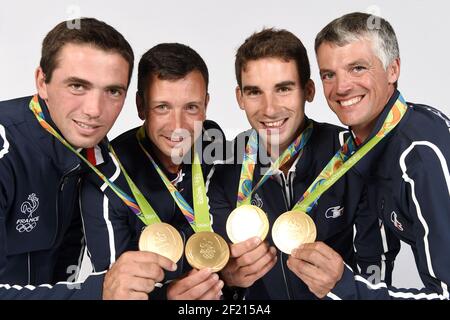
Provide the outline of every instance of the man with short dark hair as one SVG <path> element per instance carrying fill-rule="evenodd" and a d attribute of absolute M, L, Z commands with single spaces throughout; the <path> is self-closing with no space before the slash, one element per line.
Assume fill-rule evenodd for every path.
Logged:
<path fill-rule="evenodd" d="M 131 47 L 120 33 L 105 23 L 92 18 L 82 18 L 79 29 L 75 29 L 66 22 L 62 22 L 49 32 L 43 41 L 41 62 L 36 72 L 37 95 L 0 102 L 0 299 L 92 299 L 109 298 L 103 294 L 104 274 L 93 274 L 83 283 L 61 282 L 74 279 L 79 271 L 82 252 L 83 235 L 78 205 L 78 189 L 81 176 L 108 158 L 106 135 L 122 109 L 133 69 L 134 57 Z M 160 264 L 170 270 L 172 263 L 165 259 Z M 157 279 L 160 269 L 156 268 L 150 276 Z M 113 291 L 120 290 L 120 285 L 109 289 Z"/>
<path fill-rule="evenodd" d="M 361 204 L 399 239 L 409 244 L 414 254 L 416 265 L 425 288 L 419 289 L 394 288 L 385 283 L 374 285 L 359 276 L 354 276 L 352 268 L 344 263 L 339 255 L 330 248 L 315 243 L 304 245 L 292 255 L 292 261 L 301 261 L 293 271 L 307 283 L 310 289 L 316 296 L 337 299 L 449 299 L 450 271 L 450 213 L 450 178 L 448 164 L 450 157 L 450 121 L 443 113 L 429 106 L 406 102 L 397 89 L 397 83 L 400 73 L 400 60 L 397 39 L 392 26 L 383 18 L 356 12 L 345 15 L 330 22 L 316 37 L 315 47 L 325 96 L 330 107 L 336 114 L 342 123 L 349 126 L 353 134 L 356 154 L 370 146 L 374 146 L 351 170 L 360 176 L 368 192 L 367 202 Z M 326 273 L 329 265 L 339 272 L 332 274 Z"/>
<path fill-rule="evenodd" d="M 152 223 L 152 218 L 168 224 L 176 229 L 171 235 L 179 233 L 182 239 L 181 248 L 194 233 L 194 226 L 185 209 L 193 206 L 193 199 L 196 195 L 192 183 L 194 176 L 192 161 L 194 142 L 201 154 L 203 179 L 205 180 L 211 168 L 214 158 L 222 153 L 223 132 L 217 124 L 206 119 L 206 111 L 209 100 L 208 88 L 209 76 L 207 66 L 198 53 L 188 46 L 177 43 L 163 43 L 152 48 L 143 55 L 139 63 L 138 78 L 138 90 L 136 96 L 137 107 L 139 116 L 144 122 L 142 126 L 129 130 L 112 141 L 112 148 L 116 155 L 115 160 L 99 166 L 103 173 L 122 190 L 131 196 L 135 194 L 131 186 L 135 185 L 140 191 L 157 217 L 150 218 L 142 209 L 142 215 L 137 214 L 126 205 L 111 188 L 107 188 L 98 176 L 91 174 L 84 184 L 81 203 L 88 249 L 95 270 L 105 270 L 111 267 L 111 275 L 122 276 L 117 265 L 123 257 L 139 249 L 138 243 L 145 227 L 154 227 L 156 223 Z M 182 255 L 175 272 L 166 272 L 164 280 L 148 295 L 151 290 L 144 285 L 146 280 L 138 273 L 130 274 L 129 283 L 130 298 L 155 299 L 220 299 L 223 283 L 215 273 L 208 269 L 197 270 L 192 268 Z M 175 249 L 166 243 L 165 253 Z M 198 210 L 191 215 L 200 215 Z M 148 206 L 139 204 L 141 208 Z"/>
<path fill-rule="evenodd" d="M 345 130 L 329 124 L 316 122 L 306 117 L 304 110 L 306 102 L 312 102 L 316 88 L 310 77 L 310 68 L 306 50 L 302 43 L 295 35 L 285 30 L 265 29 L 249 37 L 239 48 L 236 55 L 235 67 L 237 82 L 236 97 L 240 107 L 244 111 L 253 129 L 242 133 L 234 140 L 234 154 L 230 162 L 216 167 L 210 181 L 208 193 L 215 231 L 228 239 L 226 221 L 232 211 L 246 201 L 260 208 L 266 213 L 271 230 L 276 219 L 284 213 L 295 209 L 298 202 L 341 145 Z M 364 209 L 357 206 L 360 198 L 366 196 L 356 183 L 350 188 L 349 182 L 355 177 L 350 176 L 340 180 L 318 200 L 318 204 L 310 208 L 308 214 L 316 223 L 318 240 L 323 241 L 342 254 L 350 265 L 358 266 L 363 274 L 370 275 L 377 266 L 380 278 L 390 281 L 391 262 L 395 257 L 399 247 L 389 241 L 383 246 L 384 233 L 379 231 L 377 219 L 366 215 Z M 293 267 L 287 264 L 288 254 L 275 250 L 273 233 L 269 233 L 266 240 L 256 237 L 231 244 L 231 260 L 221 273 L 227 287 L 224 292 L 235 298 L 258 299 L 315 299 L 304 284 L 289 268 Z M 255 153 L 255 160 L 250 163 L 251 153 Z M 243 225 L 241 230 L 253 226 Z M 354 225 L 357 230 L 354 241 Z M 256 146 L 250 141 L 257 141 Z"/>

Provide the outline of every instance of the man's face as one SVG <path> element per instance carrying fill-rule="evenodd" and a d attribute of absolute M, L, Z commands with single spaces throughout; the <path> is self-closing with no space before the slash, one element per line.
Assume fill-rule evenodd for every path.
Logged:
<path fill-rule="evenodd" d="M 174 164 L 179 163 L 180 159 L 188 152 L 194 142 L 201 133 L 202 124 L 206 117 L 206 109 L 209 97 L 207 93 L 206 84 L 202 74 L 198 71 L 194 70 L 186 75 L 184 78 L 173 80 L 162 80 L 153 75 L 149 83 L 146 94 L 145 105 L 143 100 L 138 97 L 137 102 L 139 115 L 141 119 L 145 120 L 145 126 L 148 137 L 157 148 L 156 152 L 160 160 L 164 163 Z"/>
<path fill-rule="evenodd" d="M 317 58 L 325 96 L 330 107 L 336 114 L 341 122 L 347 126 L 351 126 L 356 135 L 364 140 L 370 133 L 378 117 L 394 91 L 394 83 L 398 80 L 400 69 L 400 63 L 398 59 L 391 63 L 386 71 L 379 59 L 375 54 L 370 40 L 358 40 L 341 47 L 327 42 L 319 46 L 317 53 Z"/>
<path fill-rule="evenodd" d="M 269 152 L 269 147 L 273 150 L 277 146 L 280 152 L 284 151 L 294 139 L 298 136 L 300 127 L 303 123 L 304 119 L 304 109 L 305 101 L 311 102 L 314 97 L 314 83 L 310 79 L 304 90 L 301 85 L 296 63 L 294 60 L 286 61 L 279 58 L 261 58 L 263 59 L 254 60 L 247 62 L 246 67 L 241 71 L 242 86 L 242 90 L 238 87 L 236 90 L 236 96 L 241 109 L 245 110 L 248 120 L 253 128 L 257 130 L 260 134 L 267 142 Z M 278 146 L 273 145 L 278 142 Z"/>
<path fill-rule="evenodd" d="M 45 83 L 45 75 L 40 67 L 36 73 L 36 81 L 40 97 L 46 101 L 52 120 L 68 142 L 75 148 L 84 148 L 93 147 L 101 141 L 112 127 L 123 106 L 127 91 L 129 66 L 125 59 L 120 54 L 105 51 L 88 45 L 66 44 L 61 50 L 58 56 L 58 62 L 49 83 Z"/>

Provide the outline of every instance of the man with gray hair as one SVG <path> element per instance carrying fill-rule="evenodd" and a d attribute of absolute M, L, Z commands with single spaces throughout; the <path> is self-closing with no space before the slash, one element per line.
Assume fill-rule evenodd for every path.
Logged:
<path fill-rule="evenodd" d="M 355 276 L 352 269 L 345 265 L 341 257 L 323 243 L 314 243 L 301 246 L 291 255 L 288 265 L 307 285 L 316 296 L 334 299 L 449 299 L 450 265 L 450 180 L 448 165 L 450 158 L 449 130 L 450 121 L 443 113 L 429 106 L 406 102 L 397 89 L 397 83 L 400 72 L 400 58 L 396 36 L 391 26 L 386 20 L 363 13 L 350 13 L 329 23 L 316 37 L 315 48 L 325 96 L 330 107 L 344 125 L 348 125 L 354 136 L 347 142 L 362 159 L 351 169 L 359 174 L 367 191 L 367 203 L 360 203 L 379 217 L 381 228 L 391 229 L 398 238 L 411 246 L 419 273 L 425 287 L 421 289 L 401 289 L 391 287 L 383 283 L 373 285 L 360 276 Z M 339 271 L 335 273 L 325 272 L 331 268 Z"/>

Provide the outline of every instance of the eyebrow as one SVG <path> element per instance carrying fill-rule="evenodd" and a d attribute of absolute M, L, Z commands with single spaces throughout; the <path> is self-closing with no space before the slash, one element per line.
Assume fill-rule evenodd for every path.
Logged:
<path fill-rule="evenodd" d="M 286 80 L 288 81 L 283 81 L 279 83 L 275 84 L 275 88 L 279 88 L 289 86 L 295 86 L 296 84 L 296 82 L 291 80 Z M 259 90 L 261 89 L 257 86 L 244 86 L 243 89 L 244 93 L 246 91 Z"/>
<path fill-rule="evenodd" d="M 370 65 L 370 63 L 369 62 L 362 59 L 360 59 L 355 61 L 354 61 L 348 64 L 348 66 L 353 67 L 351 66 L 360 65 Z"/>
<path fill-rule="evenodd" d="M 106 89 L 111 90 L 111 89 L 114 90 L 120 90 L 127 91 L 127 87 L 123 85 L 118 84 L 114 84 L 114 85 L 107 86 Z"/>
<path fill-rule="evenodd" d="M 93 87 L 93 85 L 91 82 L 81 78 L 75 77 L 70 77 L 64 80 L 64 82 L 65 84 L 74 83 L 80 84 L 86 87 Z M 116 90 L 121 90 L 126 91 L 127 89 L 127 87 L 121 84 L 114 84 L 106 86 L 106 89 L 111 90 L 111 89 Z"/>
<path fill-rule="evenodd" d="M 65 84 L 74 83 L 80 84 L 85 86 L 88 87 L 92 87 L 93 85 L 92 83 L 86 80 L 76 77 L 70 77 L 64 80 L 64 82 Z"/>
<path fill-rule="evenodd" d="M 152 104 L 158 105 L 161 104 L 165 104 L 170 105 L 172 104 L 168 101 L 162 100 L 150 100 L 149 103 Z M 200 101 L 190 101 L 186 103 L 183 105 L 200 104 L 200 105 L 204 102 Z"/>
<path fill-rule="evenodd" d="M 296 82 L 289 80 L 288 81 L 284 81 L 276 84 L 275 87 L 277 88 L 291 86 L 295 86 L 296 84 Z"/>
<path fill-rule="evenodd" d="M 319 72 L 320 74 L 327 73 L 333 73 L 335 72 L 329 69 L 320 69 Z"/>
<path fill-rule="evenodd" d="M 243 89 L 244 93 L 246 91 L 259 90 L 261 89 L 257 86 L 244 86 Z"/>
<path fill-rule="evenodd" d="M 347 64 L 346 67 L 353 67 L 357 65 L 371 65 L 368 61 L 361 59 L 357 60 L 356 60 Z M 329 69 L 321 69 L 319 70 L 320 74 L 325 73 L 329 73 L 329 72 L 333 73 L 336 71 Z"/>

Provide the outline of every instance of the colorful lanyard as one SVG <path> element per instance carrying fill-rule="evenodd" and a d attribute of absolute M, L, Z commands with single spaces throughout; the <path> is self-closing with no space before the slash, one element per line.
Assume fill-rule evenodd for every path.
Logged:
<path fill-rule="evenodd" d="M 71 146 L 45 119 L 45 117 L 39 102 L 38 95 L 34 95 L 29 105 L 30 110 L 32 111 L 39 123 L 45 130 L 51 134 L 57 139 L 66 147 L 76 155 L 94 171 L 113 191 L 131 210 L 134 213 L 142 220 L 144 221 L 145 217 L 136 201 L 108 179 L 94 166 L 82 155 Z"/>
<path fill-rule="evenodd" d="M 322 194 L 327 190 L 341 177 L 370 151 L 374 147 L 398 125 L 408 108 L 403 97 L 400 95 L 389 112 L 381 128 L 375 136 L 373 137 L 357 151 L 355 152 L 357 147 L 352 137 L 349 137 L 345 143 L 333 157 L 296 204 L 292 210 L 295 211 L 310 212 Z"/>
<path fill-rule="evenodd" d="M 253 130 L 247 143 L 241 170 L 238 190 L 237 207 L 242 205 L 251 203 L 251 196 L 272 174 L 300 152 L 299 157 L 302 155 L 304 146 L 306 145 L 313 131 L 313 122 L 308 119 L 305 130 L 296 138 L 275 162 L 271 166 L 267 172 L 262 177 L 252 190 L 253 175 L 257 160 L 258 144 L 258 135 L 256 130 Z"/>
<path fill-rule="evenodd" d="M 193 201 L 195 212 L 189 204 L 183 197 L 174 185 L 170 181 L 154 160 L 150 153 L 145 148 L 143 144 L 145 140 L 145 130 L 143 126 L 137 130 L 136 137 L 142 150 L 146 155 L 159 175 L 177 205 L 195 232 L 208 231 L 212 231 L 211 226 L 205 184 L 198 154 L 194 151 L 194 160 L 192 166 L 192 185 Z"/>

